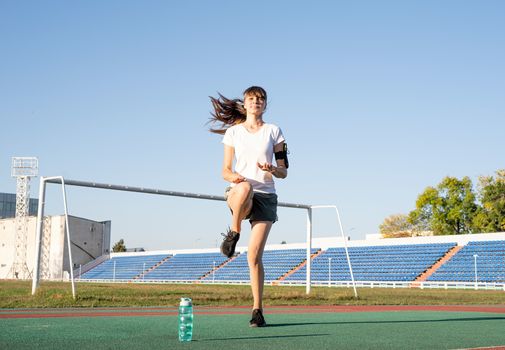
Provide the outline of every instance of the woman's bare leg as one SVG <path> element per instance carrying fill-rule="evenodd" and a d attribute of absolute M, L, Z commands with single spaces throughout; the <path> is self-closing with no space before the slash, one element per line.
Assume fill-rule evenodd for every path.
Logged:
<path fill-rule="evenodd" d="M 228 196 L 227 202 L 229 207 L 232 211 L 231 230 L 240 233 L 241 231 L 241 223 L 244 218 L 248 215 L 251 210 L 252 206 L 253 190 L 251 184 L 245 181 L 236 185 L 229 191 Z"/>
<path fill-rule="evenodd" d="M 248 261 L 250 272 L 251 287 L 254 301 L 253 305 L 253 309 L 263 309 L 263 304 L 262 302 L 263 298 L 264 276 L 264 269 L 262 261 L 262 256 L 269 233 L 273 223 L 269 221 L 256 221 L 252 223 L 251 236 L 248 249 Z"/>

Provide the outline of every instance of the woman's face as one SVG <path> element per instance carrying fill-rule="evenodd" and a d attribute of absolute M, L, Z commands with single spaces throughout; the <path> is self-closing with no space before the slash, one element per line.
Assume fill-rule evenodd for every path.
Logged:
<path fill-rule="evenodd" d="M 254 94 L 249 94 L 244 96 L 244 107 L 247 112 L 247 114 L 257 115 L 261 115 L 264 111 L 266 106 L 266 102 L 264 98 L 258 95 Z"/>

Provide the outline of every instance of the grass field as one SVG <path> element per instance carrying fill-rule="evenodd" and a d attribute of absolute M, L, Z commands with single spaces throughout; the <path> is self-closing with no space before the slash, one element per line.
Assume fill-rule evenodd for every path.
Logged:
<path fill-rule="evenodd" d="M 177 306 L 181 297 L 191 297 L 195 305 L 208 306 L 251 306 L 252 296 L 249 286 L 245 285 L 163 284 L 133 284 L 77 283 L 77 298 L 73 301 L 70 283 L 58 282 L 42 282 L 35 296 L 31 296 L 31 281 L 5 281 L 0 281 L 0 308 L 54 308 L 77 307 L 117 307 L 140 306 Z M 505 291 L 492 291 L 425 289 L 358 288 L 359 299 L 355 299 L 352 288 L 313 287 L 310 295 L 305 294 L 305 287 L 291 286 L 265 286 L 264 301 L 266 306 L 297 305 L 501 305 L 505 304 Z"/>

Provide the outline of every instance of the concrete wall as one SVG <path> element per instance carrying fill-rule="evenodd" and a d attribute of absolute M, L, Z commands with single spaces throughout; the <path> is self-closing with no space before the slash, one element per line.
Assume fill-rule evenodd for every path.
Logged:
<path fill-rule="evenodd" d="M 15 219 L 0 219 L 0 279 L 10 278 L 9 275 L 13 266 L 15 255 Z M 30 272 L 32 271 L 34 263 L 35 241 L 35 235 L 34 235 L 36 223 L 36 217 L 28 217 L 27 249 L 26 253 L 27 267 Z"/>
<path fill-rule="evenodd" d="M 108 255 L 110 250 L 110 241 L 111 223 L 110 221 L 102 222 L 97 222 L 90 220 L 69 216 L 69 222 L 71 235 L 73 268 L 78 269 L 80 265 L 84 265 L 89 262 L 103 255 Z M 69 273 L 70 273 L 69 267 L 68 246 L 65 244 L 63 259 L 63 269 Z"/>
<path fill-rule="evenodd" d="M 74 268 L 79 268 L 79 265 L 83 265 L 105 254 L 109 254 L 111 225 L 110 221 L 100 222 L 69 216 L 72 255 Z M 45 247 L 41 247 L 41 256 L 46 258 L 47 264 L 41 265 L 41 275 L 43 279 L 60 280 L 65 278 L 70 273 L 67 241 L 65 229 L 66 225 L 64 216 L 54 216 L 46 218 L 44 232 L 48 234 Z M 2 219 L 0 223 L 0 279 L 15 278 L 11 269 L 14 261 L 15 243 L 15 219 Z M 35 239 L 36 235 L 36 217 L 29 217 L 28 222 L 27 251 L 27 266 L 30 274 L 34 272 L 36 249 Z M 26 279 L 32 276 L 25 276 Z"/>

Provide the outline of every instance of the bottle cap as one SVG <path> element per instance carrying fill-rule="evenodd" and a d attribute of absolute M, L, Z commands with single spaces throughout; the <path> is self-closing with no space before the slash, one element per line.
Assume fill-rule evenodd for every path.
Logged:
<path fill-rule="evenodd" d="M 180 305 L 181 306 L 192 306 L 192 302 L 191 298 L 181 298 Z"/>

